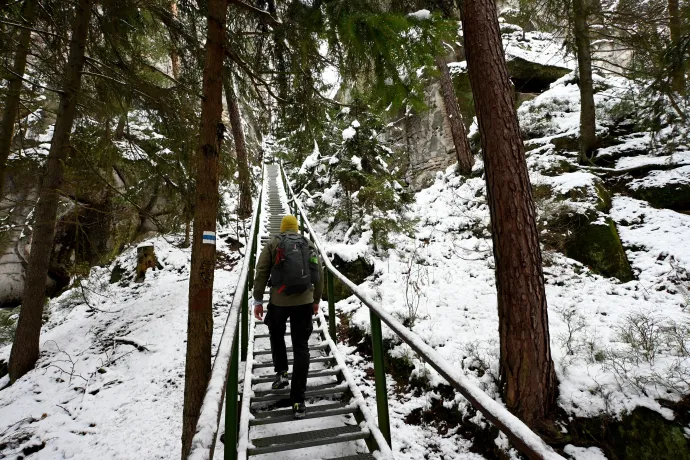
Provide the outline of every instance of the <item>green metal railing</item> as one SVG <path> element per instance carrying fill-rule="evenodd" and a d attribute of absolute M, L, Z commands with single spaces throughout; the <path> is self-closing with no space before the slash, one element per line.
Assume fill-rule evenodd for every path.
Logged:
<path fill-rule="evenodd" d="M 252 222 L 246 247 L 249 252 L 244 257 L 236 289 L 213 365 L 211 375 L 200 413 L 188 460 L 208 460 L 213 458 L 217 439 L 223 402 L 225 402 L 225 448 L 224 460 L 235 460 L 237 456 L 236 446 L 238 441 L 238 377 L 240 353 L 243 361 L 247 358 L 248 338 L 249 293 L 253 282 L 263 197 L 263 177 L 258 197 L 254 205 Z"/>
<path fill-rule="evenodd" d="M 304 209 L 295 193 L 281 163 L 281 171 L 288 199 L 294 214 L 299 216 L 302 230 L 307 233 L 319 251 L 327 270 L 329 329 L 329 334 L 336 343 L 334 288 L 335 277 L 356 296 L 370 310 L 372 342 L 378 417 L 378 425 L 387 442 L 391 446 L 390 425 L 384 362 L 384 353 L 381 322 L 385 322 L 394 333 L 442 376 L 480 412 L 506 435 L 515 446 L 529 458 L 535 460 L 565 460 L 519 419 L 480 389 L 435 350 L 401 323 L 356 286 L 353 282 L 339 272 L 332 264 L 327 253 L 316 236 Z"/>

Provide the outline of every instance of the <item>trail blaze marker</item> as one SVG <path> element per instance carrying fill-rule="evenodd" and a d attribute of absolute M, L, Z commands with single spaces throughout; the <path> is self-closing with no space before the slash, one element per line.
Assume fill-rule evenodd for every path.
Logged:
<path fill-rule="evenodd" d="M 205 244 L 211 244 L 215 245 L 216 241 L 216 237 L 215 232 L 208 231 L 204 231 L 203 233 L 202 242 Z"/>

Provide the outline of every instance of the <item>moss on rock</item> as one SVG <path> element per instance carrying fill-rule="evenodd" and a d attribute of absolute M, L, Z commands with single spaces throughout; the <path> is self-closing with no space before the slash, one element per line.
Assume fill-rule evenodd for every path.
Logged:
<path fill-rule="evenodd" d="M 680 211 L 686 211 L 690 210 L 690 183 L 670 183 L 663 187 L 641 187 L 631 192 L 634 197 L 648 202 L 653 206 L 659 208 L 665 208 Z"/>
<path fill-rule="evenodd" d="M 690 445 L 684 435 L 681 426 L 667 420 L 657 413 L 647 408 L 638 408 L 625 418 L 611 430 L 612 441 L 616 447 L 616 453 L 621 459 L 652 460 L 690 460 Z"/>
<path fill-rule="evenodd" d="M 463 72 L 461 73 L 456 73 L 452 75 L 453 84 L 459 107 L 466 128 L 468 130 L 476 114 L 468 72 Z"/>
<path fill-rule="evenodd" d="M 374 272 L 374 266 L 361 257 L 351 262 L 346 262 L 336 254 L 332 262 L 335 268 L 357 285 L 363 283 L 367 277 L 371 276 Z M 335 303 L 352 295 L 349 289 L 334 276 L 334 295 Z M 327 301 L 327 290 L 325 284 L 322 299 Z"/>
<path fill-rule="evenodd" d="M 594 271 L 608 277 L 615 277 L 624 282 L 634 279 L 633 273 L 618 234 L 615 223 L 608 217 L 605 223 L 595 222 L 582 222 L 565 244 L 565 255 L 588 266 Z"/>
<path fill-rule="evenodd" d="M 614 460 L 690 460 L 690 444 L 684 435 L 682 425 L 675 421 L 669 421 L 656 412 L 646 408 L 640 407 L 618 420 L 612 420 L 607 416 L 587 419 L 579 418 L 572 419 L 569 430 L 572 435 L 572 442 L 577 445 L 590 446 L 594 444 L 603 449 L 608 458 Z"/>

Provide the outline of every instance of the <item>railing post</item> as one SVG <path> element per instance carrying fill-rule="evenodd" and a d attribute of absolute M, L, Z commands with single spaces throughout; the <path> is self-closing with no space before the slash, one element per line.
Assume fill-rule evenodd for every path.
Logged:
<path fill-rule="evenodd" d="M 238 406 L 238 343 L 237 334 L 235 334 L 231 355 L 231 359 L 226 389 L 225 431 L 224 440 L 224 460 L 237 460 L 238 427 L 238 418 L 237 416 Z"/>
<path fill-rule="evenodd" d="M 304 235 L 304 220 L 302 215 L 300 212 L 299 217 L 300 227 L 300 231 L 303 237 Z"/>
<path fill-rule="evenodd" d="M 241 315 L 241 361 L 246 361 L 248 345 L 248 325 L 249 319 L 248 312 L 249 308 L 248 289 L 249 280 L 247 279 L 243 288 Z"/>
<path fill-rule="evenodd" d="M 329 327 L 329 334 L 334 343 L 337 343 L 336 326 L 335 300 L 334 281 L 334 277 L 330 270 L 326 269 L 327 281 L 328 305 Z"/>
<path fill-rule="evenodd" d="M 371 330 L 373 350 L 373 360 L 375 376 L 376 398 L 379 429 L 390 446 L 392 446 L 391 441 L 386 379 L 384 364 L 384 356 L 381 320 L 370 308 Z"/>

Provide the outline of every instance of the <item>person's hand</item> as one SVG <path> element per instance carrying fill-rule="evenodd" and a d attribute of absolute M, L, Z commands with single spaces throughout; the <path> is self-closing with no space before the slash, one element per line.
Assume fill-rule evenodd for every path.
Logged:
<path fill-rule="evenodd" d="M 255 301 L 254 302 L 254 316 L 257 320 L 262 321 L 264 312 L 262 303 Z"/>
<path fill-rule="evenodd" d="M 313 314 L 316 315 L 318 314 L 319 308 L 319 303 L 314 303 L 313 306 Z"/>

